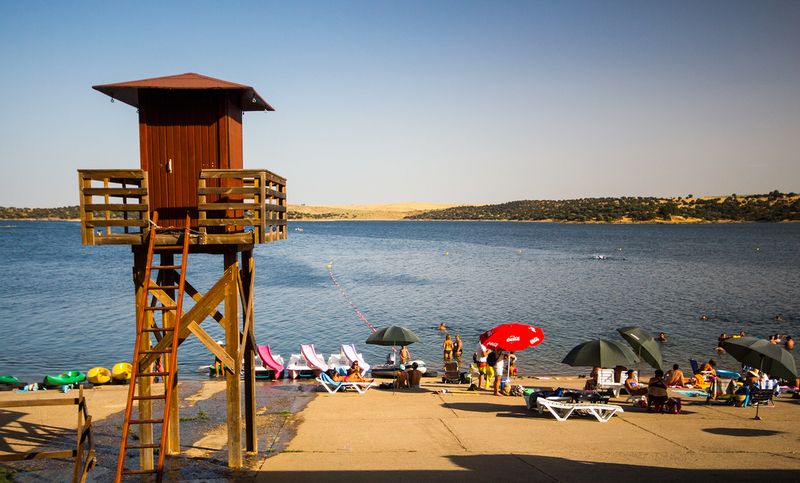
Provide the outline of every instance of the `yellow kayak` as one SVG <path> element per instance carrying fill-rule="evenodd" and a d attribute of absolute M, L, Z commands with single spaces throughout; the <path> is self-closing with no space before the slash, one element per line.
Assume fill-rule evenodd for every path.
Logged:
<path fill-rule="evenodd" d="M 87 374 L 87 380 L 93 384 L 103 384 L 108 383 L 111 379 L 111 372 L 107 368 L 101 367 L 96 367 L 89 370 Z"/>
<path fill-rule="evenodd" d="M 125 362 L 114 365 L 111 371 L 111 376 L 116 380 L 120 380 L 122 381 L 130 379 L 132 374 L 132 367 L 130 363 L 123 363 Z"/>

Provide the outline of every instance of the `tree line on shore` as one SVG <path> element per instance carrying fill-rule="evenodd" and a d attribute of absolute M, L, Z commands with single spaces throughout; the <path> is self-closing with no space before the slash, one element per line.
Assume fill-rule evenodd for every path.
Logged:
<path fill-rule="evenodd" d="M 465 206 L 430 211 L 406 217 L 411 220 L 465 220 L 484 221 L 499 220 L 522 221 L 552 221 L 585 223 L 590 222 L 647 222 L 680 221 L 717 222 L 723 221 L 746 222 L 769 222 L 800 221 L 800 197 L 793 193 L 783 194 L 776 190 L 765 195 L 756 195 L 703 198 L 694 199 L 691 194 L 686 198 L 629 197 L 615 198 L 593 198 L 552 201 L 522 200 L 493 205 Z"/>
<path fill-rule="evenodd" d="M 614 198 L 589 198 L 570 200 L 524 200 L 492 205 L 464 206 L 428 211 L 405 217 L 410 220 L 539 221 L 551 220 L 562 222 L 589 223 L 681 221 L 714 222 L 726 221 L 743 222 L 771 222 L 800 221 L 800 196 L 794 193 L 783 194 L 776 190 L 767 194 L 755 195 L 700 198 L 687 197 L 683 198 L 630 197 Z M 54 219 L 67 220 L 80 218 L 79 206 L 52 208 L 30 208 L 0 207 L 0 219 Z M 353 217 L 336 213 L 313 214 L 289 211 L 288 219 L 308 219 L 329 220 Z M 111 212 L 111 218 L 122 218 L 122 212 Z"/>

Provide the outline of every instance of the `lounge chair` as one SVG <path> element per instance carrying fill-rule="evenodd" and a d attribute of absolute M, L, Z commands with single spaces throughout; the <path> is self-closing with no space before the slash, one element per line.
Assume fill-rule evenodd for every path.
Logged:
<path fill-rule="evenodd" d="M 546 408 L 557 420 L 562 422 L 566 421 L 575 410 L 580 410 L 585 411 L 592 415 L 600 422 L 607 422 L 612 416 L 618 412 L 624 412 L 623 408 L 616 405 L 588 403 L 572 403 L 552 400 L 545 398 L 538 398 L 536 402 L 539 408 L 540 413 Z"/>
<path fill-rule="evenodd" d="M 366 392 L 373 384 L 370 382 L 346 382 L 348 381 L 337 382 L 330 378 L 324 371 L 316 380 L 332 395 L 340 390 L 344 392 L 349 389 L 353 389 L 362 394 Z"/>
<path fill-rule="evenodd" d="M 459 369 L 458 362 L 445 362 L 443 369 L 444 373 L 443 382 L 450 383 L 460 383 L 460 373 Z"/>
<path fill-rule="evenodd" d="M 732 379 L 728 379 L 713 377 L 710 384 L 707 389 L 707 399 L 706 403 L 709 404 L 713 401 L 723 401 L 729 404 L 732 404 L 734 399 L 734 394 L 736 390 L 736 384 Z"/>
<path fill-rule="evenodd" d="M 619 382 L 615 381 L 615 373 L 614 369 L 604 369 L 598 369 L 596 389 L 601 391 L 606 390 L 611 391 L 615 398 L 618 398 L 623 384 Z"/>
<path fill-rule="evenodd" d="M 371 366 L 364 360 L 362 354 L 358 353 L 355 348 L 354 344 L 350 344 L 346 345 L 343 344 L 341 347 L 342 352 L 345 356 L 349 362 L 351 366 L 353 362 L 358 361 L 361 372 L 363 378 L 366 374 L 370 369 Z"/>

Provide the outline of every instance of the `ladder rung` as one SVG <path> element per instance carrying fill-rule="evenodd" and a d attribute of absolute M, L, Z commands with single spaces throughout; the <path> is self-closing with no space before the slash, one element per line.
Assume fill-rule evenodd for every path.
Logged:
<path fill-rule="evenodd" d="M 152 474 L 157 473 L 157 469 L 145 470 L 125 470 L 123 469 L 121 473 L 124 474 Z"/>
<path fill-rule="evenodd" d="M 175 328 L 157 327 L 152 327 L 150 328 L 144 328 L 143 327 L 142 332 L 156 332 L 169 331 L 173 331 L 174 329 Z"/>
<path fill-rule="evenodd" d="M 170 353 L 173 351 L 170 349 L 165 349 L 157 350 L 153 349 L 149 349 L 147 350 L 140 350 L 139 353 L 142 354 L 156 354 L 160 353 L 161 354 Z"/>
<path fill-rule="evenodd" d="M 172 375 L 168 372 L 150 372 L 148 373 L 139 373 L 138 372 L 137 377 L 147 377 L 164 376 L 168 376 Z"/>
<path fill-rule="evenodd" d="M 149 420 L 131 420 L 130 419 L 129 424 L 159 424 L 163 423 L 163 419 L 151 419 Z"/>
<path fill-rule="evenodd" d="M 156 448 L 160 448 L 160 444 L 156 444 L 155 443 L 151 444 L 136 444 L 126 445 L 126 450 L 129 449 L 135 449 Z"/>
<path fill-rule="evenodd" d="M 151 269 L 180 269 L 182 265 L 153 265 L 152 264 Z"/>
<path fill-rule="evenodd" d="M 166 395 L 159 395 L 155 396 L 133 396 L 132 400 L 151 400 L 166 399 Z"/>
<path fill-rule="evenodd" d="M 180 249 L 181 250 L 183 249 L 183 245 L 158 245 L 153 247 L 155 251 L 156 250 L 176 250 Z"/>
<path fill-rule="evenodd" d="M 149 289 L 151 291 L 155 289 L 166 290 L 176 290 L 180 288 L 180 286 L 178 285 L 171 285 L 167 286 L 150 286 Z"/>
<path fill-rule="evenodd" d="M 150 311 L 163 311 L 174 310 L 178 307 L 176 306 L 158 306 L 154 307 L 146 307 L 145 310 Z"/>

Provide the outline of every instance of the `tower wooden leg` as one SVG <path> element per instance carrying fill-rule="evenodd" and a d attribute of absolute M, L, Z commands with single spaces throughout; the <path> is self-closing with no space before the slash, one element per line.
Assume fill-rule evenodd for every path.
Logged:
<path fill-rule="evenodd" d="M 253 251 L 242 251 L 242 287 L 244 303 L 243 311 L 250 320 L 249 324 L 245 323 L 248 333 L 244 335 L 244 374 L 245 392 L 246 450 L 253 453 L 258 451 L 256 427 L 255 362 L 255 354 L 256 348 L 253 344 L 254 336 L 253 290 L 254 268 Z"/>
<path fill-rule="evenodd" d="M 234 360 L 233 374 L 228 373 L 226 378 L 228 429 L 228 467 L 241 467 L 243 463 L 242 458 L 241 423 L 241 388 L 240 384 L 241 362 L 239 355 L 239 298 L 238 287 L 237 283 L 231 283 L 225 288 L 226 351 Z M 237 269 L 238 252 L 225 252 L 224 259 L 224 269 L 233 268 L 234 274 Z"/>

